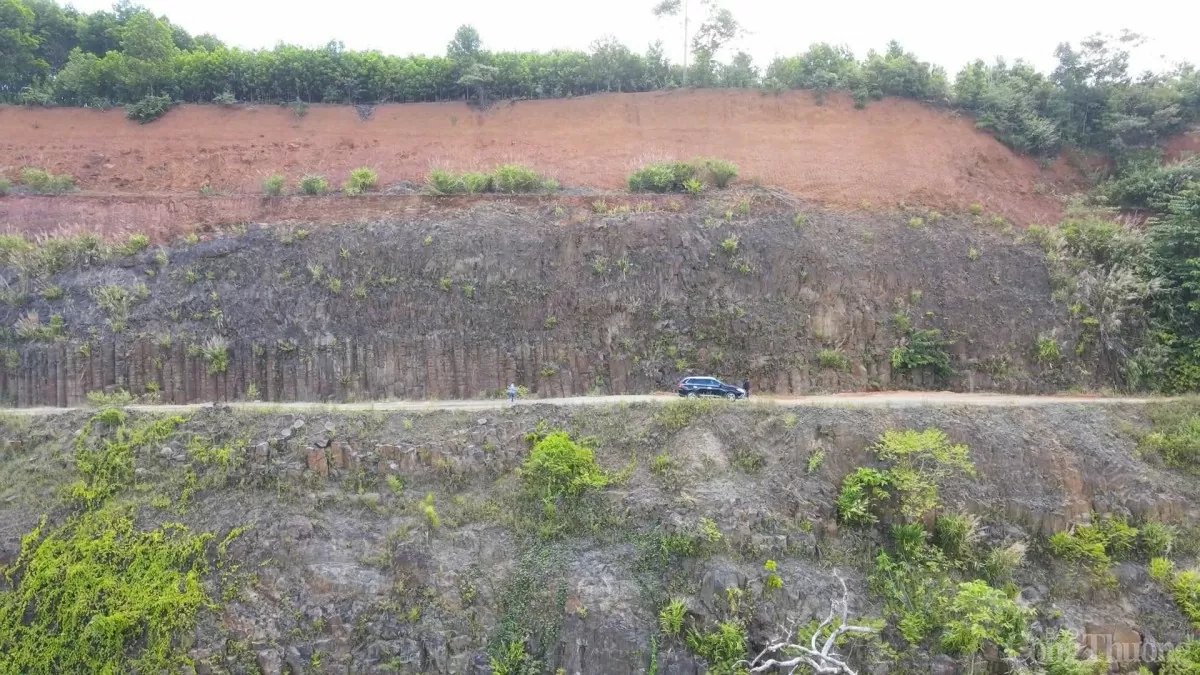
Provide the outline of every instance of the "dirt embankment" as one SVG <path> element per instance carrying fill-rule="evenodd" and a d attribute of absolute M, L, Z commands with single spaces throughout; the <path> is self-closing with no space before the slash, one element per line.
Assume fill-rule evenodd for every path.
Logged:
<path fill-rule="evenodd" d="M 0 108 L 0 171 L 31 165 L 76 176 L 84 190 L 112 193 L 179 191 L 195 194 L 205 183 L 221 193 L 257 193 L 263 177 L 280 172 L 295 180 L 308 173 L 322 173 L 339 183 L 355 166 L 373 166 L 385 183 L 422 180 L 431 167 L 476 168 L 517 161 L 538 167 L 568 187 L 620 189 L 632 168 L 653 159 L 716 156 L 738 162 L 744 179 L 755 179 L 813 201 L 834 206 L 892 208 L 901 201 L 954 211 L 978 202 L 1021 223 L 1055 221 L 1062 205 L 1052 194 L 1077 177 L 1062 164 L 1043 171 L 1034 160 L 1014 154 L 966 118 L 910 101 L 890 98 L 856 111 L 846 97 L 834 95 L 820 106 L 805 91 L 768 96 L 747 90 L 689 91 L 598 95 L 575 99 L 502 103 L 482 113 L 458 103 L 382 105 L 365 114 L 350 106 L 312 106 L 303 116 L 279 106 L 182 106 L 144 127 L 124 119 L 121 110 Z"/>

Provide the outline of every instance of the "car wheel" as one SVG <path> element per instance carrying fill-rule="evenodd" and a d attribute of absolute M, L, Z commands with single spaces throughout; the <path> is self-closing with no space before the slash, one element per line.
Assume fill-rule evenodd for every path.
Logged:
<path fill-rule="evenodd" d="M 692 399 L 697 398 L 697 396 L 695 392 L 690 392 L 686 394 L 686 398 Z"/>
<path fill-rule="evenodd" d="M 736 394 L 731 392 L 726 395 L 727 399 L 731 400 L 735 400 L 738 398 Z"/>

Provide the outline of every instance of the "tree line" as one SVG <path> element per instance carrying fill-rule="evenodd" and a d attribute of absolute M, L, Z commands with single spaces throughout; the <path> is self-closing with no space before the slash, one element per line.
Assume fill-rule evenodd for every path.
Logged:
<path fill-rule="evenodd" d="M 761 71 L 744 51 L 717 59 L 741 28 L 730 12 L 714 5 L 690 42 L 692 59 L 687 67 L 668 61 L 659 43 L 638 54 L 611 38 L 597 40 L 587 51 L 494 52 L 484 49 L 478 33 L 468 25 L 458 29 L 443 56 L 394 56 L 375 51 L 352 51 L 335 41 L 317 49 L 281 44 L 271 49 L 232 49 L 212 35 L 196 35 L 125 0 L 109 11 L 82 13 L 49 0 L 0 0 L 0 101 L 45 105 L 102 106 L 130 103 L 149 95 L 166 95 L 177 101 L 199 103 L 215 101 L 360 103 L 409 102 L 499 98 L 532 99 L 568 97 L 601 92 L 641 92 L 681 87 L 759 87 L 768 92 L 790 89 L 812 90 L 818 97 L 834 89 L 851 93 L 859 107 L 884 96 L 905 97 L 963 109 L 1010 147 L 1026 153 L 1050 157 L 1066 144 L 1103 151 L 1123 162 L 1200 119 L 1200 77 L 1190 64 L 1165 72 L 1136 75 L 1129 70 L 1129 51 L 1141 38 L 1127 33 L 1115 38 L 1096 36 L 1076 46 L 1065 43 L 1056 49 L 1057 68 L 1045 75 L 1024 61 L 967 64 L 952 81 L 944 69 L 922 60 L 896 43 L 860 59 L 845 47 L 817 43 L 799 55 L 777 58 Z M 653 9 L 659 15 L 677 13 L 679 0 L 668 0 Z"/>

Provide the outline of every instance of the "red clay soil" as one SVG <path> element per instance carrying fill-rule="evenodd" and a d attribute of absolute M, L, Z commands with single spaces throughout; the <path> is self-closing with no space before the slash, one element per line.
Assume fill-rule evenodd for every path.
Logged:
<path fill-rule="evenodd" d="M 566 100 L 503 102 L 482 113 L 461 103 L 381 105 L 364 121 L 354 107 L 314 105 L 302 118 L 281 106 L 179 106 L 148 126 L 126 120 L 121 110 L 0 108 L 0 172 L 14 173 L 22 166 L 36 166 L 75 176 L 83 190 L 104 193 L 196 193 L 204 183 L 225 194 L 255 194 L 266 175 L 284 173 L 293 181 L 308 173 L 322 173 L 337 185 L 355 166 L 375 167 L 384 183 L 422 181 L 431 167 L 486 168 L 505 162 L 521 162 L 538 168 L 568 187 L 620 189 L 632 168 L 655 159 L 713 156 L 736 161 L 743 177 L 781 188 L 803 199 L 835 207 L 891 208 L 902 201 L 954 212 L 977 202 L 1020 223 L 1053 222 L 1062 212 L 1062 202 L 1052 194 L 1073 191 L 1079 176 L 1061 163 L 1045 171 L 976 129 L 970 119 L 908 100 L 888 99 L 855 111 L 849 99 L 833 95 L 821 106 L 805 91 L 773 96 L 742 90 L 683 90 L 637 94 L 605 94 Z"/>
<path fill-rule="evenodd" d="M 1172 161 L 1185 158 L 1189 156 L 1200 156 L 1200 129 L 1194 129 L 1171 139 L 1164 144 L 1164 152 L 1167 159 Z"/>

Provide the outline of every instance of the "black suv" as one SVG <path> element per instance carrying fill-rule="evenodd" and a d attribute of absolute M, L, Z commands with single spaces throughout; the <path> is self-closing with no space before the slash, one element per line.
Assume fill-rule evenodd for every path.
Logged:
<path fill-rule="evenodd" d="M 746 392 L 741 388 L 726 384 L 715 378 L 698 376 L 685 378 L 678 383 L 677 390 L 679 395 L 687 398 L 706 397 L 718 397 L 733 400 L 746 398 Z"/>

